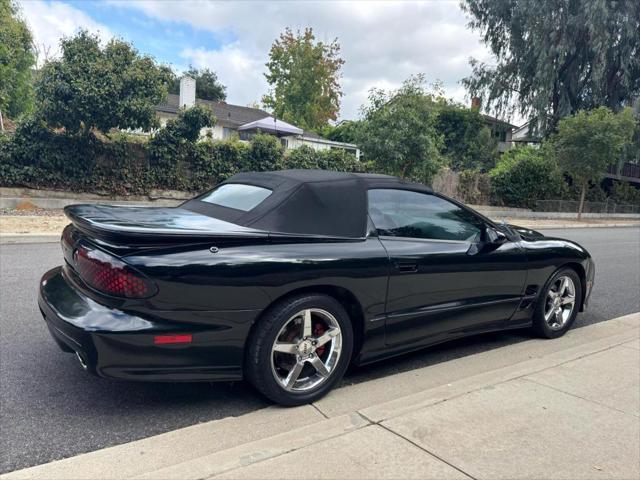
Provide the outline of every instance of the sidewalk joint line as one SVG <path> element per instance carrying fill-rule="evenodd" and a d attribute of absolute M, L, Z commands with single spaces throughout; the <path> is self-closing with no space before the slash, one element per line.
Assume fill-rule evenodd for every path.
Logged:
<path fill-rule="evenodd" d="M 638 349 L 631 346 L 629 346 L 625 344 L 620 344 L 619 346 L 622 348 L 633 350 L 637 352 L 639 351 Z"/>
<path fill-rule="evenodd" d="M 477 480 L 477 478 L 436 454 L 430 451 L 424 447 L 420 445 L 411 439 L 404 436 L 396 432 L 385 425 L 381 423 L 375 424 L 401 439 L 406 441 L 421 450 L 453 468 L 472 480 Z"/>
<path fill-rule="evenodd" d="M 312 407 L 326 419 L 327 419 L 331 418 L 323 412 L 316 404 L 315 402 L 314 402 L 310 404 Z"/>
<path fill-rule="evenodd" d="M 542 383 L 526 377 L 522 377 L 521 380 L 529 382 L 567 395 L 587 402 L 592 403 L 605 408 L 622 414 L 631 416 L 637 419 L 640 418 L 640 416 L 635 414 L 623 411 L 616 408 L 582 396 L 565 391 L 553 386 Z"/>
<path fill-rule="evenodd" d="M 377 425 L 382 421 L 375 421 L 369 418 L 364 414 L 360 411 L 359 411 L 354 412 L 358 415 L 371 425 Z"/>
<path fill-rule="evenodd" d="M 250 462 L 246 464 L 234 466 L 221 471 L 212 475 L 207 474 L 206 476 L 197 478 L 197 480 L 210 480 L 220 476 L 234 471 L 281 457 L 294 452 L 302 450 L 311 446 L 311 444 L 300 446 L 293 446 L 282 450 L 283 451 L 273 455 L 269 455 Z M 326 438 L 320 440 L 316 443 L 323 443 L 370 426 L 370 424 L 356 427 L 351 430 L 344 431 L 331 435 Z M 266 437 L 264 438 L 256 441 L 258 442 L 265 441 L 274 437 Z M 320 421 L 301 428 L 305 428 L 323 422 L 323 420 Z M 274 436 L 284 435 L 292 432 L 293 430 L 285 432 Z M 194 460 L 193 459 L 180 463 L 186 464 Z M 215 452 L 210 455 L 214 455 L 221 452 Z M 162 469 L 156 470 L 156 472 L 165 468 L 164 466 Z M 167 468 L 176 467 L 173 465 Z M 240 446 L 232 447 L 232 449 Z"/>

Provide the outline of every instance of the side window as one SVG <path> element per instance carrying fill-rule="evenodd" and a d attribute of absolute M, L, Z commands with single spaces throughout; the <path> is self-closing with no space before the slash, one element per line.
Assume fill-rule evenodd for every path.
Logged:
<path fill-rule="evenodd" d="M 463 241 L 472 241 L 478 237 L 483 226 L 481 219 L 469 212 L 448 201 L 434 195 L 405 190 L 387 189 L 370 189 L 368 193 L 369 214 L 377 230 L 379 235 L 427 239 Z"/>

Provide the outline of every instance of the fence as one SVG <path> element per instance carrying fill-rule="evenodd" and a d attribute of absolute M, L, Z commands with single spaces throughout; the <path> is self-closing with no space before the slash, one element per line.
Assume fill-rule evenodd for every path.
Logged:
<path fill-rule="evenodd" d="M 640 164 L 636 163 L 627 162 L 622 164 L 608 166 L 607 173 L 614 176 L 619 177 L 640 178 Z"/>
<path fill-rule="evenodd" d="M 583 213 L 604 213 L 633 214 L 640 213 L 640 206 L 629 204 L 618 204 L 612 201 L 598 202 L 594 202 L 584 201 Z M 544 212 L 561 212 L 578 213 L 579 201 L 565 200 L 537 200 L 535 206 L 535 211 Z"/>

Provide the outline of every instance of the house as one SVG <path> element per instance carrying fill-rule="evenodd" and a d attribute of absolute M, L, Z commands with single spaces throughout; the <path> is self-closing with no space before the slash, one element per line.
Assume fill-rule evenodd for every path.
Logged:
<path fill-rule="evenodd" d="M 512 133 L 517 127 L 510 123 L 492 116 L 484 114 L 479 114 L 486 126 L 490 129 L 492 135 L 498 142 L 497 148 L 499 153 L 502 153 L 512 148 Z M 471 109 L 479 112 L 481 107 L 481 101 L 479 97 L 472 97 L 471 102 Z"/>
<path fill-rule="evenodd" d="M 640 187 L 640 162 L 621 162 L 608 166 L 603 175 L 605 182 L 609 184 L 608 190 L 614 181 L 622 182 L 626 182 Z M 533 130 L 531 120 L 521 126 L 514 128 L 511 132 L 511 137 L 510 148 L 516 148 L 527 145 L 534 146 L 539 146 L 542 141 L 542 137 Z"/>
<path fill-rule="evenodd" d="M 505 121 L 485 114 L 480 114 L 484 122 L 491 131 L 492 135 L 498 142 L 497 147 L 499 153 L 503 153 L 511 148 L 512 148 L 512 134 L 516 126 Z"/>
<path fill-rule="evenodd" d="M 188 108 L 194 105 L 203 105 L 209 107 L 217 118 L 217 122 L 214 127 L 205 129 L 201 132 L 201 136 L 209 136 L 216 141 L 236 136 L 241 140 L 248 140 L 258 132 L 270 134 L 278 137 L 285 148 L 294 149 L 304 145 L 317 150 L 342 149 L 354 154 L 356 158 L 360 159 L 360 150 L 356 145 L 328 140 L 312 132 L 306 131 L 296 126 L 275 118 L 267 112 L 261 109 L 230 104 L 225 102 L 215 102 L 196 98 L 196 87 L 194 78 L 186 76 L 180 80 L 180 95 L 172 94 L 168 95 L 166 101 L 156 106 L 156 112 L 163 127 L 168 120 L 176 118 L 180 108 Z"/>

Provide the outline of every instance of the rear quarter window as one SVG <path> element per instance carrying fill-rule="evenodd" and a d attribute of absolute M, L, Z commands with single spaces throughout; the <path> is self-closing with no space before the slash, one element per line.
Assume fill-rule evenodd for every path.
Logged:
<path fill-rule="evenodd" d="M 262 187 L 244 184 L 230 184 L 222 185 L 203 195 L 199 200 L 208 203 L 243 211 L 250 211 L 261 203 L 272 194 L 272 190 Z"/>

